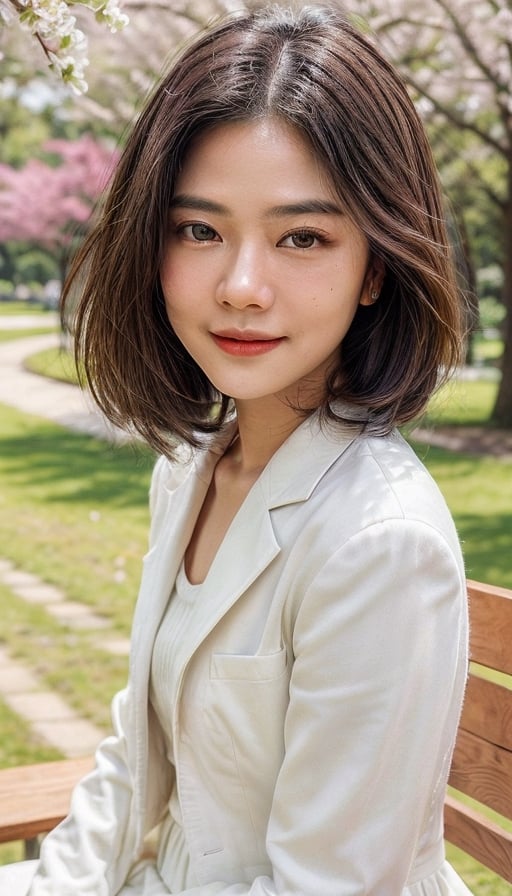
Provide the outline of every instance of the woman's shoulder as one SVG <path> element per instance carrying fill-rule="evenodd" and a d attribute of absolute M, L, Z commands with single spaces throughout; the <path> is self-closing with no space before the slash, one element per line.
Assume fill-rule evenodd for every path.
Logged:
<path fill-rule="evenodd" d="M 362 527 L 387 520 L 414 520 L 453 534 L 453 522 L 443 494 L 421 459 L 402 435 L 394 429 L 388 436 L 378 436 L 361 434 L 350 447 L 337 470 L 333 470 L 331 486 L 339 495 L 343 492 L 345 501 Z"/>
<path fill-rule="evenodd" d="M 211 461 L 221 455 L 226 445 L 232 437 L 232 424 L 226 426 L 219 432 L 211 435 L 195 434 L 198 445 L 194 447 L 184 441 L 174 445 L 169 455 L 162 455 L 157 458 L 153 470 L 150 489 L 150 509 L 153 515 L 159 504 L 168 502 L 174 492 L 193 474 L 201 475 L 204 467 L 209 465 Z"/>
<path fill-rule="evenodd" d="M 165 455 L 160 455 L 156 460 L 153 470 L 151 481 L 151 492 L 160 490 L 163 487 L 172 488 L 173 485 L 178 484 L 187 476 L 193 464 L 198 450 L 191 448 L 188 444 L 181 443 L 174 448 L 172 457 Z"/>

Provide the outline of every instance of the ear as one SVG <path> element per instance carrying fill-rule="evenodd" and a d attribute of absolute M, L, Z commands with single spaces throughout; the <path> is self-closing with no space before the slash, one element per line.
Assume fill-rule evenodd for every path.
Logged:
<path fill-rule="evenodd" d="M 363 285 L 360 298 L 360 304 L 366 306 L 373 305 L 378 300 L 383 284 L 386 272 L 385 264 L 383 260 L 377 256 L 373 256 L 368 266 Z"/>

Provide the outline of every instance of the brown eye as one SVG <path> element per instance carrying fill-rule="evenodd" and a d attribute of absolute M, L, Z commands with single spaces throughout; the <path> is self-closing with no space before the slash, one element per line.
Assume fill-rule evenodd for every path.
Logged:
<path fill-rule="evenodd" d="M 302 231 L 292 234 L 290 237 L 295 247 L 303 249 L 311 248 L 315 243 L 316 238 L 315 234 L 309 231 Z"/>
<path fill-rule="evenodd" d="M 288 234 L 281 239 L 279 245 L 286 248 L 295 248 L 304 250 L 314 248 L 329 241 L 324 235 L 311 229 L 304 229 L 295 231 Z"/>

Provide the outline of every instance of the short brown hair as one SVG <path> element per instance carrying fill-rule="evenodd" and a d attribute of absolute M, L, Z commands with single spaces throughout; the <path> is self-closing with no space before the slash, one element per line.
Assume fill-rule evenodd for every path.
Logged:
<path fill-rule="evenodd" d="M 367 238 L 372 254 L 385 262 L 386 274 L 379 301 L 369 307 L 360 306 L 344 339 L 338 367 L 327 384 L 324 413 L 336 397 L 368 410 L 368 428 L 380 434 L 419 415 L 439 381 L 459 360 L 462 340 L 462 311 L 445 222 L 438 177 L 424 129 L 399 75 L 377 50 L 334 6 L 290 10 L 274 7 L 229 17 L 199 36 L 179 57 L 156 89 L 130 135 L 99 222 L 77 256 L 65 294 L 82 270 L 87 272 L 76 316 L 77 353 L 97 403 L 115 424 L 136 428 L 156 449 L 170 454 L 178 438 L 197 445 L 198 434 L 216 430 L 223 424 L 230 405 L 229 396 L 219 395 L 173 332 L 166 315 L 159 280 L 170 203 L 191 139 L 215 125 L 273 115 L 297 128 L 307 139 L 325 168 L 349 215 Z"/>

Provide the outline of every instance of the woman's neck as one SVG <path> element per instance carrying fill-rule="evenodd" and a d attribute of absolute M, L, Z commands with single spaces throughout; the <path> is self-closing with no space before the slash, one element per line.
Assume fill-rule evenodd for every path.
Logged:
<path fill-rule="evenodd" d="M 233 474 L 252 476 L 261 472 L 275 453 L 291 434 L 304 421 L 305 417 L 278 398 L 271 401 L 267 398 L 260 401 L 236 402 L 238 435 L 226 453 L 225 458 L 229 461 Z"/>

